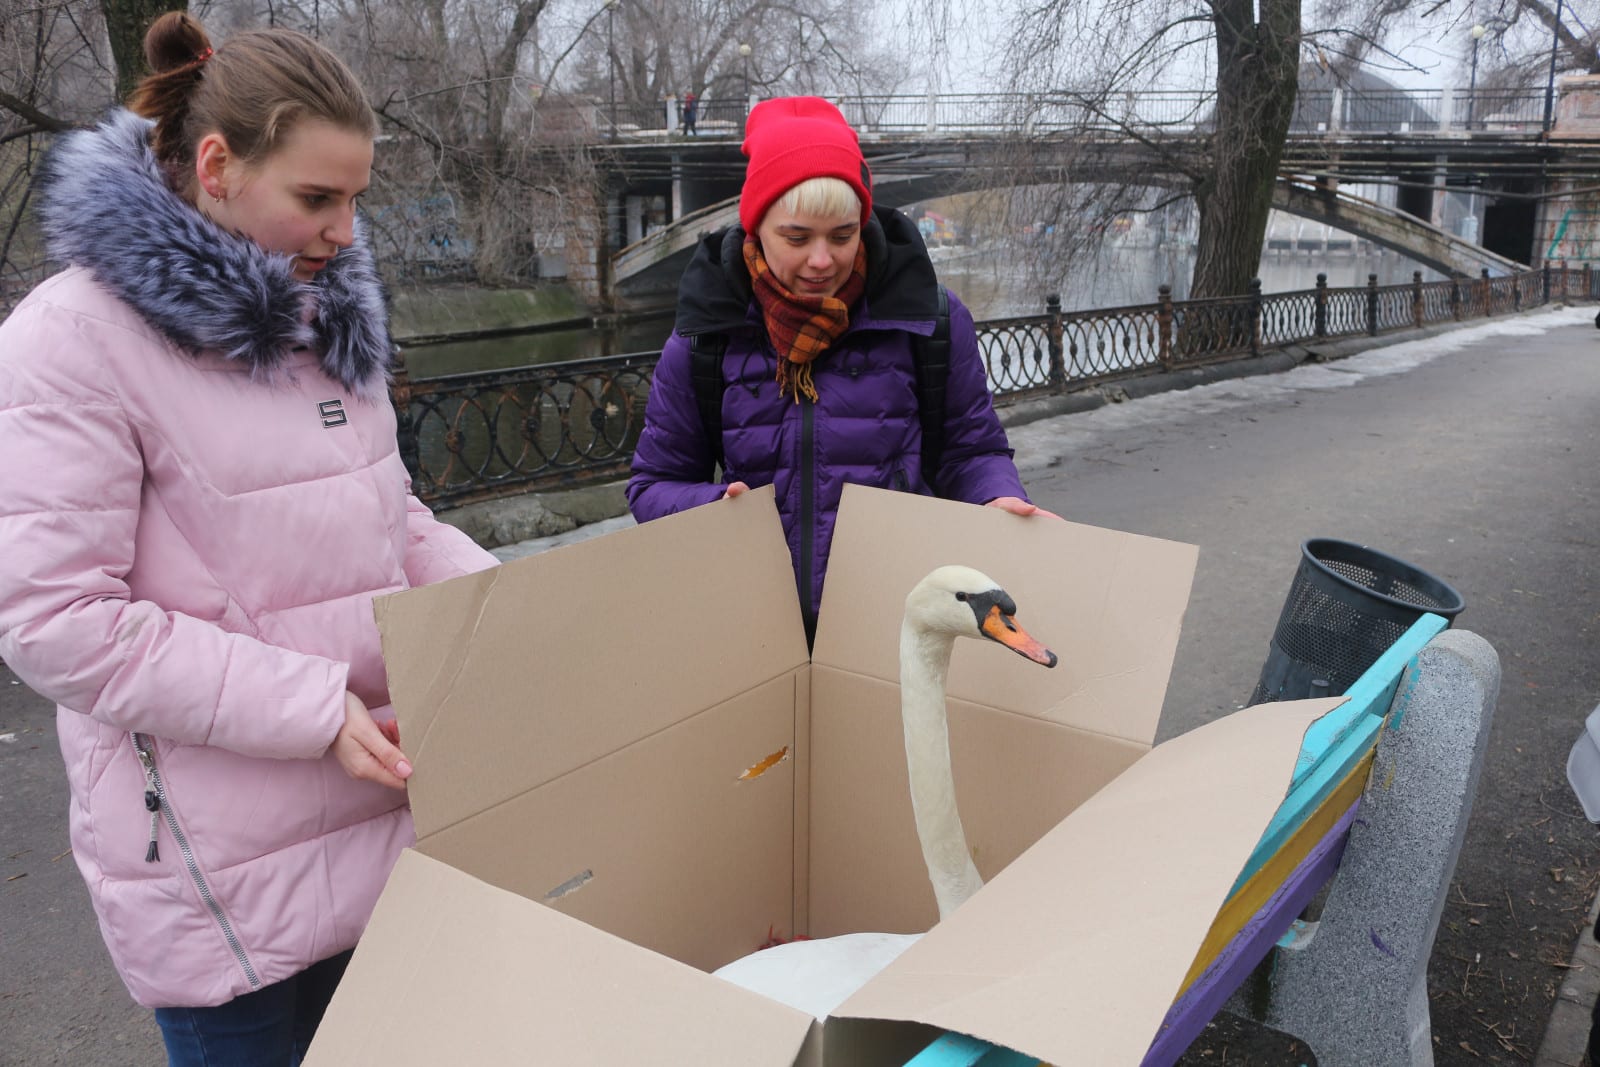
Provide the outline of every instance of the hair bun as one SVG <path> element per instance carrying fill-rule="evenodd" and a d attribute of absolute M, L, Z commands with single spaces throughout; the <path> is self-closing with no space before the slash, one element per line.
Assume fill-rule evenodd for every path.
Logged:
<path fill-rule="evenodd" d="M 206 56 L 211 46 L 209 39 L 199 22 L 183 11 L 170 11 L 155 19 L 144 37 L 144 56 L 152 72 L 161 74 L 192 64 Z"/>

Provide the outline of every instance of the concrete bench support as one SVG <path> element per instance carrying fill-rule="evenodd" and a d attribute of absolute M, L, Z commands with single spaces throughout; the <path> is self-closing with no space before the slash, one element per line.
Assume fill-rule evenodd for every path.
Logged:
<path fill-rule="evenodd" d="M 1297 1037 L 1309 1043 L 1321 1067 L 1423 1067 L 1434 1064 L 1427 996 L 1427 966 L 1447 891 L 1463 840 L 1484 757 L 1500 681 L 1499 657 L 1485 640 L 1467 631 L 1447 630 L 1430 641 L 1402 679 L 1396 698 L 1397 721 L 1392 721 L 1379 741 L 1369 783 L 1319 922 L 1298 925 L 1269 955 L 1270 972 L 1264 983 L 1248 980 L 1229 1001 L 1225 1009 Z"/>

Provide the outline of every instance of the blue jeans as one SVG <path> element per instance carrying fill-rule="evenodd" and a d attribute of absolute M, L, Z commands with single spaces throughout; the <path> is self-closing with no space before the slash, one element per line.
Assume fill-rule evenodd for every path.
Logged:
<path fill-rule="evenodd" d="M 169 1067 L 299 1067 L 350 958 L 350 950 L 313 965 L 295 976 L 214 1007 L 156 1009 L 155 1014 L 169 1056 Z"/>

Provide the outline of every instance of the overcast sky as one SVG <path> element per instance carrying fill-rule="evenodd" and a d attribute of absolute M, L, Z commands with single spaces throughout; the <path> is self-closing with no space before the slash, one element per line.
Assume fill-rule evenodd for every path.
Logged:
<path fill-rule="evenodd" d="M 1470 29 L 1475 22 L 1491 22 L 1502 6 L 1500 0 L 1452 0 L 1436 8 L 1423 4 L 1435 13 L 1424 22 L 1413 17 L 1393 20 L 1387 45 L 1399 59 L 1374 54 L 1369 61 L 1374 72 L 1405 88 L 1466 87 L 1469 81 Z M 998 70 L 1011 46 L 1009 15 L 1018 0 L 992 0 L 978 4 L 955 4 L 945 74 L 940 80 L 942 92 L 984 92 L 995 88 Z M 893 6 L 884 12 L 884 27 L 893 40 L 909 40 L 911 56 L 926 55 L 930 45 L 923 26 L 927 0 L 892 0 Z M 1600 24 L 1600 0 L 1563 0 L 1563 22 L 1581 35 Z M 1530 17 L 1510 44 L 1525 51 L 1545 51 L 1551 42 L 1549 32 Z M 1480 43 L 1480 63 L 1489 64 L 1489 50 L 1498 46 L 1492 34 Z M 1307 27 L 1318 23 L 1314 0 L 1305 0 Z M 1197 65 L 1194 71 L 1197 78 L 1205 76 Z"/>

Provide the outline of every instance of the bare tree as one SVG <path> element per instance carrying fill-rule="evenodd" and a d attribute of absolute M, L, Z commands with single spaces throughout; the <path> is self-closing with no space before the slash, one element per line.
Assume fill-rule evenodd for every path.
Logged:
<path fill-rule="evenodd" d="M 1284 141 L 1293 115 L 1302 42 L 1301 0 L 1115 0 L 1094 6 L 1075 0 L 1042 0 L 1018 14 L 1010 40 L 1016 43 L 1008 64 L 1011 83 L 1027 100 L 1055 102 L 1056 111 L 1076 112 L 1050 156 L 1062 182 L 1103 182 L 1100 190 L 1063 192 L 1057 201 L 1065 211 L 1058 229 L 1079 247 L 1093 243 L 1104 230 L 1105 213 L 1166 207 L 1178 190 L 1191 197 L 1198 216 L 1198 238 L 1191 296 L 1242 294 L 1256 274 Z M 1151 103 L 1147 91 L 1176 84 L 1195 87 L 1192 96 Z M 1122 173 L 1104 158 L 1103 143 L 1109 132 L 1122 144 Z"/>
<path fill-rule="evenodd" d="M 1303 8 L 1300 0 L 1043 0 L 1024 0 L 1012 23 L 1006 67 L 1012 87 L 1032 97 L 1070 101 L 1085 113 L 1078 136 L 1103 136 L 1108 129 L 1145 150 L 1144 177 L 1177 181 L 1193 200 L 1199 231 L 1191 293 L 1199 297 L 1243 292 L 1256 271 L 1284 141 L 1294 114 L 1299 73 L 1313 64 L 1339 83 L 1357 72 L 1420 71 L 1391 45 L 1397 24 L 1435 34 L 1463 59 L 1473 23 L 1486 25 L 1483 84 L 1529 86 L 1547 79 L 1552 36 L 1557 43 L 1556 72 L 1596 69 L 1595 0 L 1470 0 L 1432 0 L 1420 6 L 1408 0 L 1323 0 Z M 1144 188 L 1133 193 L 1061 194 L 1063 230 L 1081 245 L 1103 231 L 1082 210 L 1128 210 L 1128 201 L 1166 204 L 1159 194 Z M 1192 89 L 1200 106 L 1184 113 L 1129 117 L 1119 101 L 1130 93 L 1173 87 Z M 1085 168 L 1069 146 L 1053 153 L 1063 181 L 1119 181 L 1093 160 Z"/>
<path fill-rule="evenodd" d="M 617 119 L 601 106 L 615 88 L 623 114 L 662 121 L 666 97 L 690 88 L 726 93 L 730 107 L 747 86 L 766 93 L 870 82 L 875 64 L 861 61 L 867 6 L 847 0 L 395 0 L 195 0 L 193 7 L 217 40 L 254 25 L 288 26 L 316 35 L 352 63 L 370 92 L 383 124 L 368 209 L 385 269 L 397 280 L 453 278 L 495 284 L 536 279 L 542 257 L 598 246 L 605 224 L 602 176 L 591 149 Z M 4 271 L 9 299 L 39 276 L 44 261 L 28 224 L 33 166 L 53 133 L 98 118 L 142 74 L 141 35 L 154 15 L 184 0 L 1 0 L 0 41 L 8 61 L 0 81 L 0 188 L 6 230 Z M 575 256 L 568 264 L 581 282 L 586 256 Z M 754 55 L 740 55 L 739 44 L 752 43 Z"/>
<path fill-rule="evenodd" d="M 906 67 L 903 60 L 891 61 L 873 48 L 867 28 L 874 6 L 852 0 L 618 0 L 605 18 L 616 20 L 614 26 L 603 25 L 580 43 L 578 88 L 602 97 L 609 95 L 609 82 L 614 76 L 623 115 L 639 115 L 661 108 L 663 99 L 691 90 L 701 97 L 741 101 L 749 92 L 761 95 L 838 92 L 842 89 L 892 85 Z"/>
<path fill-rule="evenodd" d="M 32 220 L 33 182 L 41 158 L 54 134 L 92 121 L 114 101 L 116 80 L 120 75 L 111 57 L 102 16 L 108 7 L 89 0 L 0 0 L 0 313 L 8 309 L 49 270 L 44 248 Z"/>
<path fill-rule="evenodd" d="M 187 0 L 100 0 L 100 7 L 116 72 L 116 95 L 118 99 L 126 99 L 147 71 L 143 51 L 143 38 L 150 24 L 160 15 L 170 10 L 187 10 Z"/>
<path fill-rule="evenodd" d="M 1465 64 L 1471 51 L 1470 27 L 1478 24 L 1485 29 L 1480 42 L 1481 73 L 1499 85 L 1527 87 L 1545 83 L 1554 51 L 1555 74 L 1600 72 L 1600 7 L 1591 0 L 1562 0 L 1558 5 L 1544 0 L 1433 0 L 1419 8 L 1405 0 L 1324 0 L 1320 10 L 1331 23 L 1349 26 L 1343 60 L 1346 65 L 1385 54 L 1383 46 L 1395 21 L 1406 16 L 1427 26 L 1442 41 L 1454 41 Z"/>
<path fill-rule="evenodd" d="M 1209 142 L 1210 166 L 1192 186 L 1199 215 L 1199 233 L 1191 296 L 1225 295 L 1243 292 L 1258 270 L 1277 172 L 1295 102 L 1300 52 L 1301 8 L 1299 0 L 1260 0 L 1258 16 L 1252 0 L 1215 0 L 1210 9 L 1217 51 L 1215 123 Z"/>

